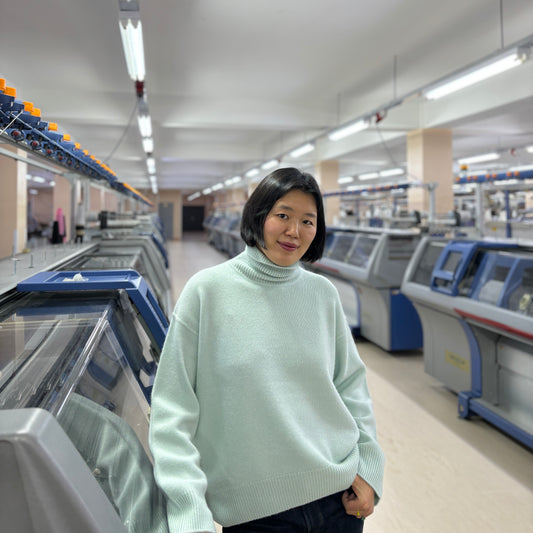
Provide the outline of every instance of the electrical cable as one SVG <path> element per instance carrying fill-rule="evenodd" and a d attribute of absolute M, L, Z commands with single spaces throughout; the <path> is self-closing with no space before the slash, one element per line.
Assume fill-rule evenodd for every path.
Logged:
<path fill-rule="evenodd" d="M 138 99 L 137 99 L 134 106 L 129 118 L 128 122 L 121 136 L 115 146 L 109 154 L 103 161 L 107 165 L 113 156 L 116 151 L 122 143 L 131 125 L 133 118 L 138 107 Z"/>
<path fill-rule="evenodd" d="M 376 123 L 375 125 L 380 141 L 390 160 L 390 161 L 394 167 L 400 167 L 400 164 L 396 160 L 392 154 L 383 136 L 379 125 Z M 408 178 L 410 177 L 419 183 L 421 181 L 419 177 L 408 171 L 407 167 L 404 172 Z"/>

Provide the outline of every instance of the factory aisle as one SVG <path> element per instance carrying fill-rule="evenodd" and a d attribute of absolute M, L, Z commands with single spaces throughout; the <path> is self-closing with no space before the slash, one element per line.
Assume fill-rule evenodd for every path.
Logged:
<path fill-rule="evenodd" d="M 422 351 L 391 355 L 364 339 L 357 339 L 358 349 L 368 368 L 368 381 L 374 403 L 380 441 L 387 456 L 384 495 L 373 516 L 366 521 L 365 533 L 521 533 L 533 530 L 533 453 L 481 419 L 466 421 L 457 417 L 457 397 L 424 372 Z M 184 234 L 183 240 L 168 243 L 169 258 L 174 302 L 189 277 L 201 269 L 228 259 L 206 243 L 204 234 Z"/>

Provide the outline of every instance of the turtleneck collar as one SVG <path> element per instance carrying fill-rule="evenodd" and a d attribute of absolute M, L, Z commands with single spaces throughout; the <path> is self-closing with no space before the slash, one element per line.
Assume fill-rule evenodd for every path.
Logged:
<path fill-rule="evenodd" d="M 250 278 L 258 281 L 269 282 L 285 282 L 295 280 L 301 273 L 299 262 L 289 266 L 278 266 L 268 259 L 259 248 L 255 247 L 246 246 L 245 251 L 235 258 L 235 265 L 237 269 Z"/>

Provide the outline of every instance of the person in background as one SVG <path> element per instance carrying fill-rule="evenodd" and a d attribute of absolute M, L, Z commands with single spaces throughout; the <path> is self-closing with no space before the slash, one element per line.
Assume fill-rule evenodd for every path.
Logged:
<path fill-rule="evenodd" d="M 247 246 L 244 252 L 230 260 L 195 274 L 186 284 L 175 307 L 153 387 L 150 428 L 150 440 L 156 481 L 167 496 L 167 514 L 170 533 L 215 532 L 215 522 L 221 524 L 225 533 L 295 532 L 304 531 L 343 533 L 363 531 L 363 519 L 371 514 L 382 493 L 384 457 L 376 438 L 375 420 L 366 380 L 366 371 L 348 327 L 337 291 L 328 279 L 302 268 L 300 261 L 315 262 L 323 253 L 326 227 L 321 193 L 315 178 L 294 168 L 278 169 L 263 179 L 244 206 L 240 233 Z"/>

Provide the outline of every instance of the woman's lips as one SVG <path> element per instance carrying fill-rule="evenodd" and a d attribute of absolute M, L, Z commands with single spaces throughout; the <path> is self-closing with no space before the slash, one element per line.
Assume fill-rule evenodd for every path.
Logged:
<path fill-rule="evenodd" d="M 286 251 L 291 252 L 296 250 L 298 245 L 286 242 L 279 242 L 280 247 Z"/>

